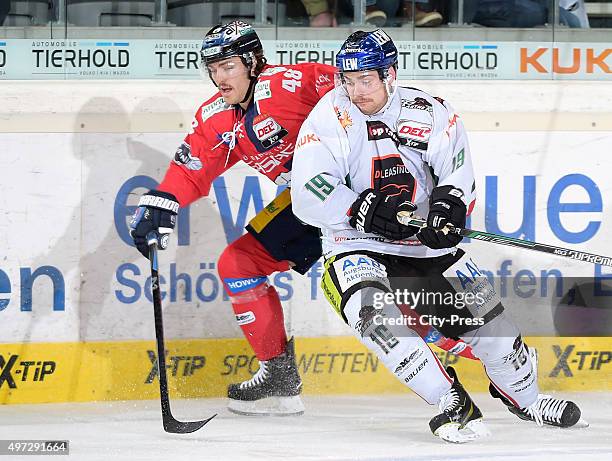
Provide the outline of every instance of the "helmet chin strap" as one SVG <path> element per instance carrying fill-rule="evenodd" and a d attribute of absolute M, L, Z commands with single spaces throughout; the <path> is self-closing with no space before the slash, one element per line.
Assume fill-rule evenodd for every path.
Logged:
<path fill-rule="evenodd" d="M 241 59 L 245 65 L 249 68 L 249 73 L 250 83 L 248 88 L 243 99 L 238 104 L 243 104 L 249 100 L 253 93 L 254 87 L 257 81 L 257 77 L 253 75 L 254 69 L 257 63 L 257 62 L 253 53 L 249 51 L 248 55 L 241 56 Z"/>
<path fill-rule="evenodd" d="M 385 85 L 385 89 L 387 94 L 388 99 L 391 99 L 396 90 L 397 86 L 396 84 L 395 86 L 391 80 L 391 76 L 387 76 L 384 81 Z"/>
<path fill-rule="evenodd" d="M 391 76 L 387 76 L 384 80 L 386 93 L 387 95 L 387 100 L 385 104 L 378 113 L 383 112 L 388 108 L 397 89 L 397 85 L 394 85 L 390 82 Z"/>
<path fill-rule="evenodd" d="M 394 80 L 388 69 L 384 72 L 384 76 L 381 80 L 384 82 L 386 94 L 387 96 L 387 100 L 385 104 L 377 113 L 384 112 L 388 108 L 395 93 L 397 89 L 397 76 Z"/>
<path fill-rule="evenodd" d="M 257 77 L 251 76 L 250 79 L 250 83 L 248 88 L 243 99 L 241 100 L 239 104 L 241 104 L 247 102 L 252 95 L 253 93 L 254 87 L 257 81 Z"/>
<path fill-rule="evenodd" d="M 217 89 L 219 88 L 219 86 L 216 82 L 212 77 L 210 70 L 209 69 L 208 74 L 209 78 Z"/>

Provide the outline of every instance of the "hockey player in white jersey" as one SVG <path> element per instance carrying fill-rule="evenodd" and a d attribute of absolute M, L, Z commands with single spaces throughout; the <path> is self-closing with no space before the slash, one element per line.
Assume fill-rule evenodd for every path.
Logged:
<path fill-rule="evenodd" d="M 495 290 L 473 260 L 457 245 L 462 237 L 444 232 L 446 224 L 462 227 L 475 201 L 475 186 L 469 146 L 464 126 L 448 102 L 416 89 L 396 87 L 397 50 L 389 36 L 381 29 L 370 32 L 356 31 L 344 43 L 336 59 L 339 84 L 316 105 L 301 128 L 293 161 L 292 194 L 293 211 L 302 221 L 320 228 L 326 261 L 322 287 L 329 302 L 360 339 L 405 384 L 431 405 L 438 405 L 441 413 L 430 420 L 431 431 L 443 439 L 458 442 L 470 441 L 486 432 L 481 420 L 482 415 L 459 382 L 453 368 L 444 369 L 424 341 L 403 321 L 405 309 L 414 309 L 447 337 L 464 339 L 483 364 L 492 386 L 492 394 L 500 399 L 520 418 L 562 427 L 574 426 L 581 416 L 577 404 L 538 393 L 537 370 L 516 326 L 506 313 Z M 397 211 L 410 211 L 427 218 L 427 226 L 421 230 L 400 224 L 396 218 Z"/>

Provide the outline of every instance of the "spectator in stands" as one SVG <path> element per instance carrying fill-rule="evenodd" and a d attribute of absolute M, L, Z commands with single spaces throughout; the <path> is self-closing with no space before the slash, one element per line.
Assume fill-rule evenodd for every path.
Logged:
<path fill-rule="evenodd" d="M 365 23 L 378 27 L 397 25 L 393 20 L 399 12 L 412 25 L 413 0 L 366 0 L 366 8 Z M 301 0 L 310 18 L 310 26 L 317 27 L 329 27 L 337 25 L 337 21 L 328 0 Z M 416 4 L 414 10 L 415 26 L 420 27 L 431 27 L 439 25 L 443 19 L 442 15 L 437 11 L 430 0 L 415 0 Z M 355 0 L 337 0 L 333 2 L 338 8 L 339 15 L 350 22 L 354 16 Z"/>
<path fill-rule="evenodd" d="M 549 0 L 465 0 L 465 20 L 469 23 L 473 23 L 489 27 L 504 27 L 527 28 L 543 25 L 549 22 L 549 9 L 548 4 Z M 559 20 L 560 24 L 571 27 L 581 27 L 581 24 L 577 17 L 567 10 L 563 8 L 559 7 Z"/>
<path fill-rule="evenodd" d="M 584 28 L 589 28 L 590 26 L 584 2 L 584 0 L 559 0 L 560 12 L 560 23 L 566 23 L 569 27 Z"/>
<path fill-rule="evenodd" d="M 365 22 L 371 26 L 380 27 L 387 25 L 387 20 L 395 17 L 400 4 L 400 0 L 366 0 L 366 9 Z M 354 16 L 354 6 L 355 0 L 338 0 L 338 5 L 341 15 L 351 18 Z"/>
<path fill-rule="evenodd" d="M 8 0 L 0 0 L 0 26 L 2 26 L 8 13 L 10 9 L 10 1 Z"/>
<path fill-rule="evenodd" d="M 439 26 L 443 20 L 443 16 L 436 9 L 430 0 L 413 0 L 403 0 L 403 4 L 402 8 L 403 12 L 403 16 L 407 21 L 404 25 L 412 25 L 412 19 L 414 15 L 414 27 L 432 27 Z"/>
<path fill-rule="evenodd" d="M 334 27 L 338 25 L 334 14 L 331 10 L 327 0 L 301 0 L 309 16 L 309 22 L 311 27 Z"/>
<path fill-rule="evenodd" d="M 464 18 L 467 23 L 473 23 L 489 27 L 532 27 L 545 24 L 548 18 L 548 10 L 544 4 L 538 0 L 466 0 L 465 7 Z"/>

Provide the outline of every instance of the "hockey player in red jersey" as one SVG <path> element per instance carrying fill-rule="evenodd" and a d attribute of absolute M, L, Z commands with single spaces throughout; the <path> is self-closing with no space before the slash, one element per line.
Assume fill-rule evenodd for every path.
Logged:
<path fill-rule="evenodd" d="M 135 245 L 144 256 L 149 255 L 145 236 L 153 229 L 161 235 L 172 233 L 179 206 L 186 206 L 209 193 L 212 181 L 238 162 L 243 161 L 279 185 L 289 185 L 292 157 L 301 124 L 321 97 L 334 88 L 335 67 L 314 63 L 279 66 L 267 66 L 260 40 L 250 25 L 240 21 L 214 27 L 205 36 L 201 52 L 203 70 L 220 90 L 197 110 L 191 130 L 179 148 L 158 189 L 150 191 L 142 197 L 131 224 Z M 301 382 L 295 359 L 293 340 L 288 341 L 284 326 L 283 312 L 277 291 L 268 283 L 267 276 L 277 271 L 294 270 L 303 275 L 322 255 L 318 229 L 304 224 L 293 216 L 288 188 L 280 194 L 248 224 L 247 233 L 227 246 L 218 260 L 218 271 L 232 304 L 238 322 L 260 363 L 260 369 L 250 380 L 228 386 L 229 410 L 244 414 L 299 414 L 304 408 L 300 398 Z M 470 356 L 469 348 L 461 355 Z M 448 341 L 437 336 L 435 340 Z"/>
<path fill-rule="evenodd" d="M 132 235 L 138 249 L 146 256 L 148 251 L 145 236 L 152 229 L 162 234 L 172 232 L 177 210 L 208 194 L 213 180 L 238 162 L 243 161 L 279 185 L 289 185 L 292 157 L 299 128 L 310 111 L 322 96 L 334 87 L 335 67 L 315 63 L 281 66 L 267 66 L 260 40 L 251 25 L 235 20 L 227 25 L 214 27 L 205 36 L 201 52 L 202 67 L 219 91 L 197 110 L 191 130 L 179 148 L 160 186 L 142 197 L 132 223 Z M 248 224 L 248 232 L 225 248 L 218 261 L 218 271 L 232 304 L 238 323 L 260 362 L 260 369 L 250 380 L 228 386 L 229 410 L 244 414 L 273 413 L 289 414 L 304 412 L 300 397 L 301 383 L 295 360 L 293 341 L 287 341 L 281 304 L 277 291 L 268 282 L 267 276 L 275 272 L 292 269 L 304 275 L 322 254 L 318 230 L 297 220 L 292 213 L 289 191 L 285 189 Z"/>

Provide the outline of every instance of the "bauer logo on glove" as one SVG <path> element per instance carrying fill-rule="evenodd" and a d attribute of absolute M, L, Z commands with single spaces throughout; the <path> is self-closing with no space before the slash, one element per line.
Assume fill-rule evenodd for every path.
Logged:
<path fill-rule="evenodd" d="M 394 241 L 406 239 L 415 235 L 418 229 L 414 227 L 401 224 L 397 222 L 396 215 L 398 209 L 411 212 L 416 210 L 416 206 L 411 202 L 403 199 L 401 195 L 389 196 L 379 191 L 372 189 L 366 189 L 361 193 L 356 201 L 351 205 L 349 224 L 353 227 L 361 232 L 368 233 L 373 233 Z"/>

